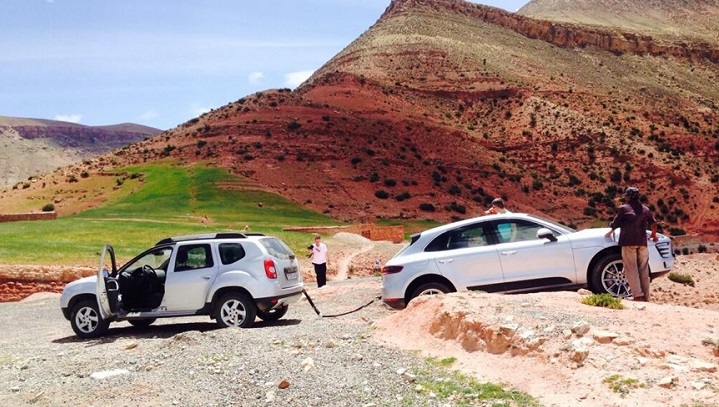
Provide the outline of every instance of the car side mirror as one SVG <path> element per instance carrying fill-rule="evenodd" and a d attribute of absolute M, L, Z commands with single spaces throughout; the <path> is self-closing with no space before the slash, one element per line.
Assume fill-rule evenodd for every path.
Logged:
<path fill-rule="evenodd" d="M 540 239 L 547 239 L 553 242 L 556 242 L 557 240 L 553 233 L 550 229 L 546 228 L 542 228 L 537 231 L 537 238 Z"/>

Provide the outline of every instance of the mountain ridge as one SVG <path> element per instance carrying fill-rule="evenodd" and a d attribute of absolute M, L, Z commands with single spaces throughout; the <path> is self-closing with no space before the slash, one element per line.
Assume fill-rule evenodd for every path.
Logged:
<path fill-rule="evenodd" d="M 653 56 L 644 49 L 663 50 L 650 37 L 537 20 L 460 0 L 394 0 L 371 28 L 331 59 L 296 90 L 271 89 L 238 99 L 155 137 L 66 170 L 63 175 L 85 171 L 96 173 L 127 165 L 170 159 L 182 166 L 197 163 L 222 167 L 265 188 L 343 221 L 428 218 L 442 221 L 479 215 L 493 198 L 503 196 L 512 210 L 536 213 L 578 227 L 606 224 L 627 185 L 637 185 L 669 234 L 706 234 L 708 240 L 719 241 L 719 199 L 717 163 L 719 159 L 718 66 L 712 54 L 692 56 L 695 45 L 669 42 L 668 53 Z M 620 42 L 633 52 L 615 50 L 614 35 L 640 40 Z"/>

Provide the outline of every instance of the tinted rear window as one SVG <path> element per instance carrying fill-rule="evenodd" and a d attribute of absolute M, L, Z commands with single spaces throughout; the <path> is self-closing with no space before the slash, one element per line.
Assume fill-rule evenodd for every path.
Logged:
<path fill-rule="evenodd" d="M 223 243 L 219 245 L 219 251 L 221 260 L 223 265 L 231 264 L 245 257 L 245 251 L 241 244 L 237 243 Z"/>
<path fill-rule="evenodd" d="M 266 238 L 258 240 L 266 249 L 270 255 L 282 259 L 287 259 L 294 255 L 292 251 L 284 242 L 277 238 Z"/>

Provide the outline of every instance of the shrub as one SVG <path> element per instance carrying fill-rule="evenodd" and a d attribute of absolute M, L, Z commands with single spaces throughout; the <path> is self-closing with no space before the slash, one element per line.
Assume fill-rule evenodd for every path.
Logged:
<path fill-rule="evenodd" d="M 668 278 L 671 281 L 685 285 L 690 285 L 688 286 L 695 287 L 695 283 L 693 279 L 690 275 L 672 272 L 673 273 L 669 273 Z"/>
<path fill-rule="evenodd" d="M 419 209 L 426 212 L 434 212 L 436 209 L 434 205 L 430 203 L 422 203 L 419 205 Z"/>
<path fill-rule="evenodd" d="M 466 214 L 466 209 L 465 205 L 462 205 L 455 202 L 452 202 L 448 207 L 447 209 L 453 211 L 463 214 Z"/>
<path fill-rule="evenodd" d="M 698 253 L 706 253 L 707 251 L 707 246 L 702 244 L 700 244 L 697 249 Z"/>
<path fill-rule="evenodd" d="M 43 206 L 42 209 L 43 212 L 53 212 L 55 209 L 55 205 L 52 203 L 48 203 Z"/>
<path fill-rule="evenodd" d="M 582 299 L 582 303 L 586 305 L 602 307 L 612 309 L 624 309 L 624 305 L 622 303 L 620 298 L 616 298 L 606 292 L 601 294 L 594 294 L 586 297 Z"/>
<path fill-rule="evenodd" d="M 409 192 L 405 191 L 405 192 L 396 196 L 395 199 L 399 202 L 403 201 L 410 198 L 411 196 Z"/>
<path fill-rule="evenodd" d="M 397 183 L 396 180 L 389 178 L 384 180 L 384 185 L 388 187 L 392 187 L 396 186 Z"/>
<path fill-rule="evenodd" d="M 381 199 L 385 199 L 389 198 L 389 194 L 387 191 L 381 190 L 377 190 L 374 194 L 377 198 Z"/>
<path fill-rule="evenodd" d="M 293 122 L 288 123 L 287 128 L 288 130 L 292 131 L 299 130 L 297 129 L 301 128 L 301 124 L 296 121 L 291 121 Z"/>

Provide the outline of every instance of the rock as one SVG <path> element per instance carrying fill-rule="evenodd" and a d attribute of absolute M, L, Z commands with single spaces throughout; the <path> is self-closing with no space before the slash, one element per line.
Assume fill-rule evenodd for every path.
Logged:
<path fill-rule="evenodd" d="M 285 380 L 281 380 L 278 385 L 278 388 L 283 389 L 287 389 L 290 385 L 289 381 Z"/>
<path fill-rule="evenodd" d="M 601 330 L 597 330 L 592 333 L 592 336 L 596 342 L 603 344 L 610 343 L 616 338 L 619 336 L 618 334 L 613 332 Z"/>
<path fill-rule="evenodd" d="M 582 336 L 586 334 L 590 329 L 590 327 L 591 327 L 589 323 L 585 321 L 580 321 L 576 323 L 575 323 L 573 327 L 571 329 L 572 333 L 576 334 L 578 336 Z"/>
<path fill-rule="evenodd" d="M 672 376 L 668 376 L 661 379 L 657 382 L 657 385 L 664 388 L 671 388 L 675 384 L 676 378 Z"/>
<path fill-rule="evenodd" d="M 315 366 L 313 360 L 313 359 L 308 357 L 301 362 L 301 366 L 305 372 L 306 372 L 315 368 Z"/>
<path fill-rule="evenodd" d="M 101 380 L 117 376 L 125 375 L 129 375 L 130 373 L 127 369 L 115 369 L 114 370 L 95 372 L 90 375 L 91 378 L 95 380 Z"/>

